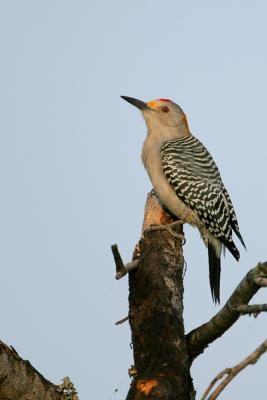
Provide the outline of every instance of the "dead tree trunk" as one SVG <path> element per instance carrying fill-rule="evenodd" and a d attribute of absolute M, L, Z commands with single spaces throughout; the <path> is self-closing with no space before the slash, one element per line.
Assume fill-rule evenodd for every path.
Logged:
<path fill-rule="evenodd" d="M 124 266 L 116 245 L 112 246 L 117 273 L 115 278 L 119 279 L 129 272 L 129 321 L 132 333 L 132 340 L 135 366 L 129 370 L 133 380 L 126 400 L 195 400 L 195 393 L 190 373 L 192 362 L 214 341 L 221 337 L 239 318 L 242 313 L 263 312 L 267 310 L 267 304 L 247 305 L 260 288 L 267 287 L 267 262 L 258 264 L 255 268 L 249 271 L 233 292 L 221 310 L 208 321 L 185 335 L 183 319 L 183 285 L 184 263 L 182 248 L 183 240 L 183 233 L 181 225 L 174 235 L 167 229 L 162 230 L 157 229 L 146 231 L 152 225 L 166 225 L 173 222 L 173 218 L 163 210 L 154 195 L 150 194 L 147 199 L 143 229 L 143 235 L 134 253 L 133 261 Z M 260 355 L 267 351 L 265 341 L 255 353 L 248 357 L 249 361 L 258 359 Z M 232 378 L 230 375 L 215 391 L 216 397 L 209 397 L 215 399 Z M 241 365 L 248 365 L 245 360 Z"/>
<path fill-rule="evenodd" d="M 183 284 L 184 262 L 182 250 L 182 238 L 175 237 L 165 230 L 153 230 L 140 240 L 137 253 L 139 262 L 137 268 L 129 273 L 129 320 L 131 328 L 136 376 L 133 380 L 126 400 L 156 399 L 173 400 L 189 400 L 195 397 L 190 371 L 190 363 L 184 331 L 183 314 Z M 155 203 L 153 196 L 149 195 L 145 215 L 144 227 L 151 224 L 166 224 L 174 221 Z M 179 233 L 183 235 L 182 226 Z"/>

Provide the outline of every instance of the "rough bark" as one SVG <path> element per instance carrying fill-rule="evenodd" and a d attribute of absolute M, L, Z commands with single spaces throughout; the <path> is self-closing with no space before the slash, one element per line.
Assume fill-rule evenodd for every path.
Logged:
<path fill-rule="evenodd" d="M 55 385 L 47 380 L 27 361 L 22 359 L 13 348 L 0 341 L 0 400 L 77 400 L 76 391 L 71 382 L 66 378 L 67 385 Z"/>
<path fill-rule="evenodd" d="M 129 273 L 129 320 L 132 332 L 132 341 L 136 374 L 126 400 L 158 399 L 171 400 L 188 400 L 194 398 L 194 391 L 190 374 L 190 366 L 187 346 L 184 333 L 183 314 L 183 275 L 184 261 L 182 251 L 182 239 L 172 236 L 167 230 L 156 230 L 150 232 L 140 240 L 137 252 L 139 261 L 138 268 Z M 168 214 L 164 213 L 160 206 L 155 204 L 155 199 L 150 194 L 146 208 L 144 226 L 145 228 L 152 224 L 161 224 L 173 222 Z M 179 234 L 183 234 L 181 227 Z"/>

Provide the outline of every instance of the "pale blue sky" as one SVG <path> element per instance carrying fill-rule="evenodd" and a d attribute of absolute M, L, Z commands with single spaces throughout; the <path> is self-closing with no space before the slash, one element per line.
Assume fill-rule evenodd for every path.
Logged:
<path fill-rule="evenodd" d="M 1 339 L 15 347 L 22 357 L 28 359 L 47 378 L 56 383 L 65 375 L 69 375 L 79 391 L 80 399 L 123 400 L 129 386 L 127 371 L 132 363 L 130 331 L 127 323 L 119 327 L 114 326 L 115 321 L 127 315 L 128 279 L 116 281 L 110 245 L 117 242 L 125 261 L 129 261 L 140 232 L 146 195 L 151 187 L 140 161 L 141 146 L 145 136 L 145 125 L 138 111 L 120 99 L 121 94 L 145 100 L 162 97 L 170 98 L 179 103 L 186 113 L 193 133 L 206 145 L 216 160 L 234 203 L 248 251 L 241 250 L 241 260 L 238 264 L 229 254 L 223 261 L 222 286 L 222 305 L 248 270 L 258 262 L 266 259 L 266 212 L 267 80 L 266 20 L 267 8 L 265 1 L 156 1 L 146 0 L 126 1 L 15 0 L 0 2 L 0 35 L 1 51 L 0 74 L 0 109 L 1 253 Z M 192 373 L 199 396 L 217 372 L 238 363 L 266 337 L 266 315 L 260 315 L 257 319 L 244 317 L 221 339 L 214 344 L 195 362 Z M 212 302 L 209 288 L 207 252 L 196 231 L 186 226 L 185 258 L 188 266 L 185 281 L 185 323 L 187 331 L 208 320 L 217 309 Z M 263 357 L 257 364 L 243 372 L 221 396 L 222 400 L 242 399 L 261 398 L 265 390 L 267 357 Z M 253 302 L 266 302 L 266 295 L 262 290 Z"/>

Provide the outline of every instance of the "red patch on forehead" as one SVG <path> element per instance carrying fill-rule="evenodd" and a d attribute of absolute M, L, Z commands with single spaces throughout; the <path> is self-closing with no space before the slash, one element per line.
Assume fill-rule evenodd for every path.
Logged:
<path fill-rule="evenodd" d="M 165 102 L 171 102 L 171 100 L 169 99 L 162 98 L 157 100 L 160 100 L 158 101 Z"/>

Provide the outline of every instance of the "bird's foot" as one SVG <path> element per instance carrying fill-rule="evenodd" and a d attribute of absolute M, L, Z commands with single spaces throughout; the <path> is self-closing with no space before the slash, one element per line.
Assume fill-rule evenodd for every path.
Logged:
<path fill-rule="evenodd" d="M 147 234 L 152 231 L 159 230 L 166 230 L 173 236 L 182 240 L 184 245 L 185 243 L 185 239 L 184 235 L 176 232 L 176 228 L 179 227 L 184 224 L 184 221 L 183 220 L 179 220 L 172 223 L 164 225 L 152 225 L 148 228 L 144 230 L 144 237 L 147 237 Z"/>

